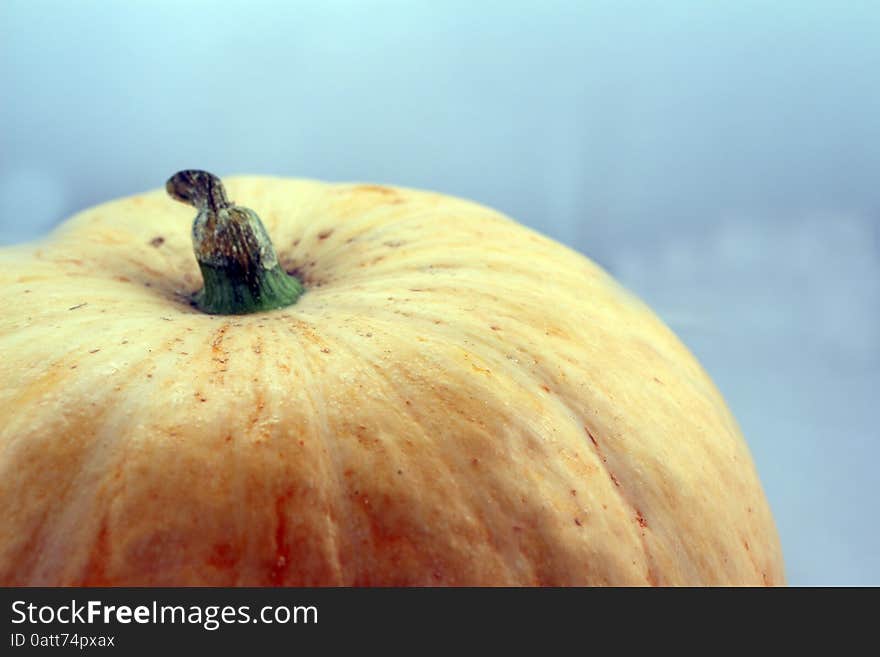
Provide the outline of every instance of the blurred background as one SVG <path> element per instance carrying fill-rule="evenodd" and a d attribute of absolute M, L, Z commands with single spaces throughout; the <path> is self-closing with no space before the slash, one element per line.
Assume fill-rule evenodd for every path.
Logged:
<path fill-rule="evenodd" d="M 176 169 L 195 167 L 222 173 L 262 173 L 347 181 L 369 181 L 432 189 L 488 204 L 590 256 L 654 307 L 696 354 L 723 392 L 747 437 L 781 533 L 790 583 L 798 585 L 880 585 L 879 477 L 880 431 L 874 415 L 880 395 L 880 4 L 872 1 L 552 1 L 188 1 L 2 0 L 0 18 L 0 246 L 37 238 L 73 212 L 106 200 L 161 186 Z"/>

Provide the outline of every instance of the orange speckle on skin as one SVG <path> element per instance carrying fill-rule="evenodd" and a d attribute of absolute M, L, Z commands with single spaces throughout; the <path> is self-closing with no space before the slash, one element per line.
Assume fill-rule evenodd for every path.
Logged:
<path fill-rule="evenodd" d="M 354 188 L 354 191 L 362 193 L 365 192 L 379 194 L 387 198 L 388 202 L 392 204 L 399 204 L 404 202 L 397 191 L 393 189 L 379 185 L 360 185 Z"/>
<path fill-rule="evenodd" d="M 106 575 L 106 567 L 110 554 L 110 545 L 108 528 L 106 518 L 101 524 L 90 554 L 83 578 L 82 585 L 97 586 L 105 586 L 109 584 Z"/>
<path fill-rule="evenodd" d="M 589 429 L 590 428 L 584 427 L 590 439 L 594 446 L 598 447 L 598 442 L 597 440 Z"/>
<path fill-rule="evenodd" d="M 276 528 L 275 533 L 275 558 L 271 566 L 269 578 L 272 585 L 279 586 L 284 583 L 287 569 L 290 563 L 290 546 L 287 540 L 287 506 L 293 495 L 293 490 L 288 490 L 276 498 L 275 503 Z"/>

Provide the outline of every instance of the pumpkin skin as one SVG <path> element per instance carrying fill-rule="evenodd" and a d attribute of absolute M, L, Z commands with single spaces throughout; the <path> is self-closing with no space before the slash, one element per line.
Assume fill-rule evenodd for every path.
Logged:
<path fill-rule="evenodd" d="M 299 274 L 308 291 L 289 308 L 242 316 L 206 315 L 189 302 L 202 283 L 189 240 L 193 211 L 157 191 L 101 205 L 69 219 L 45 241 L 0 250 L 0 350 L 0 581 L 4 585 L 266 586 L 277 585 L 776 585 L 785 581 L 777 532 L 745 441 L 719 393 L 687 349 L 649 309 L 588 259 L 483 206 L 437 194 L 398 188 L 258 177 L 225 179 L 231 199 L 259 212 L 284 267 Z"/>

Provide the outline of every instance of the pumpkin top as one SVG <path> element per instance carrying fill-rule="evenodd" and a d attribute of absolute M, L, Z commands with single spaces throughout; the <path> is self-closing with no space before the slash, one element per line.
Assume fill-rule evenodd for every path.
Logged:
<path fill-rule="evenodd" d="M 690 353 L 653 313 L 590 260 L 483 206 L 443 195 L 391 187 L 258 177 L 227 178 L 229 197 L 257 210 L 275 245 L 277 265 L 307 289 L 294 305 L 238 316 L 206 314 L 192 303 L 203 284 L 187 233 L 193 213 L 160 190 L 99 206 L 75 216 L 42 242 L 0 250 L 0 417 L 0 582 L 5 584 L 252 585 L 281 584 L 771 584 L 785 581 L 779 539 L 745 441 L 716 388 Z M 226 196 L 199 200 L 223 210 Z"/>

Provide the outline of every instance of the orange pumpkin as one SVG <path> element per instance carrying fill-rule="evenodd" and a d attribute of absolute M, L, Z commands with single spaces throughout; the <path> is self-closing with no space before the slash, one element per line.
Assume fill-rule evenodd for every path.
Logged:
<path fill-rule="evenodd" d="M 783 564 L 777 532 L 745 442 L 723 400 L 694 358 L 654 314 L 591 261 L 483 206 L 433 193 L 396 188 L 259 177 L 230 178 L 230 197 L 259 213 L 230 204 L 215 177 L 184 171 L 168 182 L 171 194 L 200 208 L 192 235 L 197 258 L 193 258 L 188 230 L 193 210 L 158 191 L 109 203 L 76 215 L 42 242 L 1 249 L 0 383 L 0 583 L 7 585 L 636 585 L 782 584 Z"/>

